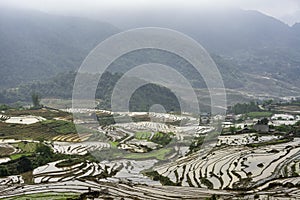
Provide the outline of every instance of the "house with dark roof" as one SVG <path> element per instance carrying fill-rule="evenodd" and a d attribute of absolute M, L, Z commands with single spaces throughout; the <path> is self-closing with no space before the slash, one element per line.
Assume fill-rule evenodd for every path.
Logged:
<path fill-rule="evenodd" d="M 209 113 L 201 113 L 200 116 L 200 120 L 199 125 L 208 124 L 210 123 L 211 118 L 211 114 Z"/>

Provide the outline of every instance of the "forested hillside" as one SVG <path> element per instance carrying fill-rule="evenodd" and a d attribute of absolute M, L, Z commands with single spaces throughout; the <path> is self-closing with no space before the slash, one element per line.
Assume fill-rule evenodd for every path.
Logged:
<path fill-rule="evenodd" d="M 76 74 L 75 72 L 71 72 L 67 73 L 62 73 L 47 81 L 37 81 L 21 85 L 18 88 L 5 90 L 0 93 L 0 102 L 10 104 L 19 101 L 27 102 L 31 102 L 32 94 L 38 94 L 40 98 L 53 98 L 70 99 L 72 98 L 73 86 Z M 130 111 L 148 111 L 151 106 L 155 104 L 163 105 L 166 111 L 179 111 L 180 107 L 177 99 L 173 92 L 167 88 L 154 84 L 148 83 L 150 84 L 146 84 L 135 91 L 130 100 Z M 99 108 L 104 109 L 111 109 L 111 98 L 114 87 L 117 81 L 121 78 L 122 74 L 112 74 L 106 71 L 102 76 L 99 82 L 96 93 L 96 99 L 100 100 Z M 95 75 L 89 75 L 87 74 L 85 75 L 87 82 L 92 79 L 95 79 L 99 76 Z M 81 88 L 84 90 L 87 88 Z"/>

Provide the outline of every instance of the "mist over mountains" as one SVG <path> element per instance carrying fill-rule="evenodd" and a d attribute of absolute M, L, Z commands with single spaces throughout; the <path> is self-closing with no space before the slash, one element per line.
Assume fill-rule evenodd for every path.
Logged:
<path fill-rule="evenodd" d="M 257 11 L 234 9 L 194 9 L 185 10 L 184 8 L 180 9 L 162 9 L 161 10 L 140 12 L 141 13 L 130 15 L 123 15 L 114 21 L 118 26 L 126 28 L 134 28 L 146 26 L 155 26 L 174 29 L 182 32 L 194 38 L 208 50 L 215 53 L 228 55 L 241 50 L 248 50 L 254 48 L 268 48 L 276 46 L 281 47 L 294 44 L 295 48 L 299 42 L 298 32 L 295 29 L 272 17 L 263 14 Z M 298 43 L 294 43 L 296 39 Z"/>
<path fill-rule="evenodd" d="M 51 15 L 36 11 L 16 10 L 10 9 L 8 10 L 1 10 L 0 15 L 0 41 L 1 45 L 0 54 L 0 72 L 2 76 L 0 84 L 3 87 L 15 86 L 19 84 L 33 80 L 41 80 L 56 75 L 57 73 L 76 70 L 89 52 L 100 42 L 111 35 L 119 31 L 117 28 L 107 23 L 83 19 L 76 17 L 68 17 Z"/>
<path fill-rule="evenodd" d="M 183 32 L 197 41 L 207 49 L 218 66 L 224 78 L 225 86 L 230 89 L 252 93 L 258 92 L 276 96 L 295 95 L 299 93 L 300 55 L 300 23 L 291 27 L 274 18 L 267 16 L 256 11 L 233 10 L 229 12 L 225 10 L 189 12 L 183 10 L 181 13 L 167 12 L 146 13 L 142 15 L 128 16 L 123 19 L 123 27 L 130 28 L 150 26 L 155 26 L 169 28 Z M 17 10 L 0 8 L 0 42 L 1 46 L 0 53 L 0 69 L 1 77 L 0 82 L 1 88 L 14 88 L 21 84 L 27 84 L 35 80 L 42 81 L 53 77 L 58 74 L 77 70 L 83 60 L 96 45 L 108 37 L 123 30 L 116 25 L 94 20 L 75 17 L 52 15 L 36 11 Z M 112 72 L 124 72 L 134 65 L 161 59 L 183 73 L 195 83 L 195 87 L 205 87 L 203 80 L 195 78 L 187 63 L 183 63 L 180 59 L 166 53 L 151 52 L 138 52 L 132 54 L 127 58 L 120 58 L 111 68 Z"/>

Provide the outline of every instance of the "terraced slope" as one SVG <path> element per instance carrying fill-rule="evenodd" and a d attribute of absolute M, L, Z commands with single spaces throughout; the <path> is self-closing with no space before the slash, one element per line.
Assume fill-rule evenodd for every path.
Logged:
<path fill-rule="evenodd" d="M 167 164 L 156 168 L 155 169 L 159 174 L 170 179 L 173 183 L 178 183 L 183 186 L 187 186 L 216 189 L 250 189 L 255 188 L 271 180 L 282 177 L 288 177 L 298 172 L 300 168 L 291 167 L 299 163 L 300 157 L 300 147 L 299 145 L 300 139 L 296 138 L 293 142 L 267 146 L 263 148 L 251 148 L 239 146 L 230 146 L 220 147 L 207 155 L 202 155 L 198 153 L 178 160 L 176 162 Z"/>
<path fill-rule="evenodd" d="M 236 194 L 225 191 L 208 190 L 206 189 L 185 187 L 163 186 L 159 186 L 131 185 L 119 183 L 113 183 L 103 182 L 97 183 L 90 181 L 81 181 L 77 180 L 75 181 L 67 181 L 55 183 L 42 184 L 38 185 L 27 185 L 23 187 L 14 186 L 8 188 L 0 194 L 0 198 L 15 196 L 20 196 L 26 194 L 44 193 L 51 192 L 60 192 L 62 193 L 66 191 L 74 193 L 82 193 L 87 192 L 90 190 L 97 191 L 101 191 L 99 199 L 111 198 L 114 199 L 124 199 L 145 200 L 143 199 L 152 200 L 156 200 L 158 199 L 163 200 L 186 199 L 192 200 L 193 199 L 204 199 L 213 195 L 211 194 L 215 194 L 221 198 L 219 199 L 232 199 Z"/>
<path fill-rule="evenodd" d="M 73 143 L 67 142 L 53 142 L 52 147 L 53 148 L 55 153 L 67 154 L 72 155 L 84 155 L 91 151 L 104 149 L 105 148 L 109 148 L 110 146 L 110 144 L 102 142 L 91 142 L 88 141 L 84 142 Z"/>

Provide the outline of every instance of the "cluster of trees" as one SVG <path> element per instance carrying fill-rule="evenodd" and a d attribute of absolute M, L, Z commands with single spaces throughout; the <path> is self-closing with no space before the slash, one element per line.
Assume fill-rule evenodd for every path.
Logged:
<path fill-rule="evenodd" d="M 180 105 L 177 98 L 174 93 L 170 90 L 164 87 L 153 84 L 148 84 L 141 87 L 134 92 L 130 100 L 129 105 L 129 110 L 136 111 L 149 111 L 150 107 L 155 104 L 157 104 L 162 105 L 167 112 L 176 111 L 180 111 Z"/>
<path fill-rule="evenodd" d="M 256 103 L 252 101 L 253 102 L 247 103 L 238 103 L 233 106 L 229 109 L 229 112 L 236 114 L 242 114 L 251 112 L 255 112 L 260 111 L 260 109 Z"/>
<path fill-rule="evenodd" d="M 283 125 L 272 127 L 275 128 L 276 131 L 285 133 L 290 134 L 291 134 L 295 137 L 300 137 L 300 122 L 299 120 L 296 124 L 292 125 Z"/>
<path fill-rule="evenodd" d="M 50 98 L 54 97 L 57 98 L 68 99 L 72 97 L 72 91 L 76 73 L 72 72 L 64 73 L 59 74 L 55 77 L 49 80 L 43 81 L 35 81 L 25 84 L 19 85 L 17 89 L 5 89 L 0 92 L 0 101 L 4 103 L 14 103 L 19 101 L 22 102 L 29 102 L 34 99 L 32 95 L 38 94 L 39 98 Z"/>
<path fill-rule="evenodd" d="M 159 144 L 163 146 L 164 146 L 170 143 L 174 135 L 175 134 L 171 132 L 167 133 L 166 133 L 159 132 L 155 133 L 151 139 L 152 142 Z"/>
<path fill-rule="evenodd" d="M 32 93 L 31 97 L 32 97 L 33 108 L 36 108 L 37 109 L 41 107 L 40 100 L 41 102 L 41 100 L 40 96 L 36 93 Z"/>
<path fill-rule="evenodd" d="M 11 175 L 15 175 L 30 171 L 39 166 L 44 165 L 49 162 L 56 160 L 61 159 L 60 155 L 54 154 L 54 153 L 50 147 L 41 143 L 37 146 L 37 147 L 34 154 L 30 156 L 23 155 L 23 156 L 18 159 L 10 161 L 6 163 L 0 165 L 0 177 Z"/>
<path fill-rule="evenodd" d="M 3 104 L 1 105 L 0 106 L 0 110 L 3 111 L 10 109 L 11 107 L 7 105 Z"/>

